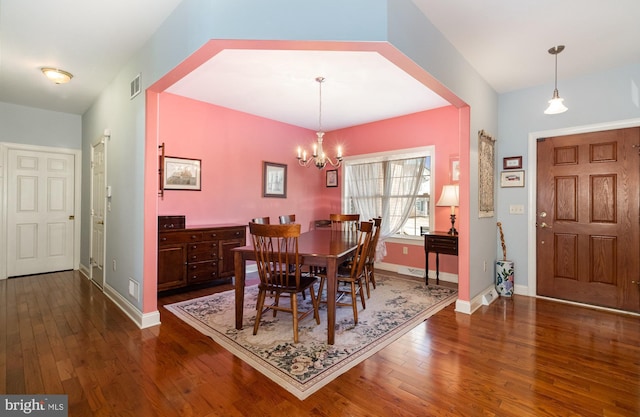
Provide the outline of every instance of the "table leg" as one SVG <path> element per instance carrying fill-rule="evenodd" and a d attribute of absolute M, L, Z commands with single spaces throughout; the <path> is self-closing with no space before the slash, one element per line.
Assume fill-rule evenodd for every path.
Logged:
<path fill-rule="evenodd" d="M 439 285 L 439 252 L 436 252 L 436 284 Z"/>
<path fill-rule="evenodd" d="M 428 282 L 429 264 L 429 253 L 427 250 L 425 253 L 426 262 L 425 260 L 425 283 L 428 287 Z"/>
<path fill-rule="evenodd" d="M 237 330 L 241 330 L 243 326 L 243 315 L 244 295 L 246 264 L 243 254 L 239 252 L 235 252 L 234 255 L 235 283 L 235 326 Z"/>
<path fill-rule="evenodd" d="M 326 279 L 327 283 L 327 343 L 333 346 L 335 339 L 336 305 L 337 289 L 337 263 L 336 258 L 328 258 L 327 263 Z"/>

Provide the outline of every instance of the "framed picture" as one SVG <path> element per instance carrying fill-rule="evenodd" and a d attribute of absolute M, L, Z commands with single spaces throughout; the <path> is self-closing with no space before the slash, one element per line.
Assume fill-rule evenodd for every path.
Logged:
<path fill-rule="evenodd" d="M 459 182 L 460 178 L 460 163 L 458 155 L 452 155 L 454 156 L 450 156 L 450 182 Z"/>
<path fill-rule="evenodd" d="M 329 170 L 327 171 L 326 172 L 326 187 L 337 187 L 338 185 L 338 174 L 337 170 Z"/>
<path fill-rule="evenodd" d="M 195 159 L 181 158 L 164 156 L 163 179 L 163 190 L 192 190 L 201 191 L 201 159 Z"/>
<path fill-rule="evenodd" d="M 286 198 L 287 184 L 287 165 L 263 161 L 263 189 L 262 196 L 265 197 Z"/>
<path fill-rule="evenodd" d="M 503 169 L 507 170 L 510 169 L 522 169 L 522 156 L 516 156 L 512 157 L 507 157 L 503 158 Z"/>
<path fill-rule="evenodd" d="M 513 171 L 501 172 L 501 184 L 500 182 L 501 187 L 524 187 L 525 171 L 522 170 L 518 171 Z"/>

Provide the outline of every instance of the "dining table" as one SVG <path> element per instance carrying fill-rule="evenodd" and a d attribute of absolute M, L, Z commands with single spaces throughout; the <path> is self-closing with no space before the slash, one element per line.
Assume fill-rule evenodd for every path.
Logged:
<path fill-rule="evenodd" d="M 298 251 L 302 265 L 325 268 L 327 287 L 327 343 L 333 345 L 335 341 L 335 336 L 337 281 L 338 266 L 352 256 L 357 247 L 357 232 L 336 230 L 324 228 L 301 233 L 298 239 Z M 235 328 L 241 330 L 243 326 L 244 295 L 246 274 L 246 261 L 255 261 L 255 252 L 252 244 L 231 249 L 234 254 L 235 282 Z"/>

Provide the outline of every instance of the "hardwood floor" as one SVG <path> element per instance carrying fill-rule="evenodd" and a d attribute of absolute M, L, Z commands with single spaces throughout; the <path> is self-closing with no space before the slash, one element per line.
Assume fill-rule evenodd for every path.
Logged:
<path fill-rule="evenodd" d="M 361 363 L 306 400 L 300 401 L 160 306 L 162 325 L 141 331 L 93 285 L 75 271 L 0 280 L 0 394 L 68 394 L 70 416 L 486 416 L 640 416 L 640 318 L 527 297 L 501 299 L 470 316 L 456 313 L 451 305 L 375 355 Z M 193 293 L 160 298 L 159 305 L 193 297 Z M 199 291 L 198 295 L 232 288 L 228 285 Z"/>

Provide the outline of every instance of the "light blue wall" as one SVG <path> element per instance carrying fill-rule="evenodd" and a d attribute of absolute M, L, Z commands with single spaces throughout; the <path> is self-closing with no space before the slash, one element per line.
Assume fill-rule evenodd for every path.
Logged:
<path fill-rule="evenodd" d="M 553 79 L 546 85 L 499 95 L 499 124 L 497 146 L 498 166 L 502 168 L 502 157 L 522 155 L 525 172 L 525 188 L 499 188 L 498 193 L 498 220 L 502 222 L 507 246 L 507 257 L 515 262 L 515 281 L 521 292 L 529 291 L 526 287 L 529 278 L 528 271 L 535 258 L 529 259 L 529 239 L 535 237 L 529 235 L 532 218 L 535 214 L 530 212 L 535 206 L 535 191 L 531 187 L 532 179 L 537 174 L 526 169 L 535 161 L 536 154 L 529 154 L 529 134 L 550 131 L 570 131 L 596 125 L 602 125 L 635 119 L 640 121 L 640 63 L 572 79 L 558 79 L 558 87 L 560 94 L 569 110 L 564 113 L 556 115 L 547 115 L 543 113 L 553 92 Z M 509 215 L 509 205 L 525 205 L 525 215 Z"/>
<path fill-rule="evenodd" d="M 0 142 L 4 142 L 74 149 L 80 149 L 82 140 L 81 133 L 82 118 L 78 115 L 58 112 L 0 102 Z"/>
<path fill-rule="evenodd" d="M 480 129 L 494 131 L 497 127 L 497 96 L 426 19 L 410 0 L 326 0 L 322 4 L 292 0 L 280 0 L 265 2 L 229 0 L 185 0 L 144 47 L 120 73 L 83 117 L 83 149 L 85 157 L 84 169 L 88 169 L 87 154 L 91 144 L 107 128 L 111 129 L 108 169 L 109 183 L 113 187 L 112 210 L 108 215 L 107 267 L 117 258 L 118 271 L 107 270 L 107 284 L 126 298 L 129 277 L 141 283 L 143 259 L 143 217 L 144 99 L 142 94 L 132 101 L 128 99 L 129 83 L 137 73 L 141 73 L 143 89 L 152 84 L 211 39 L 389 41 L 433 74 L 472 106 L 472 153 L 477 152 L 476 132 Z M 471 228 L 472 246 L 479 246 L 472 259 L 475 269 L 483 258 L 495 258 L 495 233 L 489 233 L 490 246 L 486 244 L 488 230 L 494 231 L 491 222 L 472 219 Z M 492 275 L 479 273 L 472 284 L 472 293 L 491 284 Z M 82 229 L 82 247 L 89 247 L 89 229 L 87 223 Z M 477 206 L 477 179 L 472 179 L 471 201 Z M 83 205 L 83 218 L 90 218 L 87 199 Z M 88 249 L 82 252 L 81 264 L 88 265 Z M 85 174 L 82 191 L 89 192 L 89 181 Z M 141 303 L 128 299 L 136 308 L 142 309 Z M 483 240 L 479 245 L 472 244 L 477 239 Z M 473 165 L 470 172 L 477 172 Z"/>

